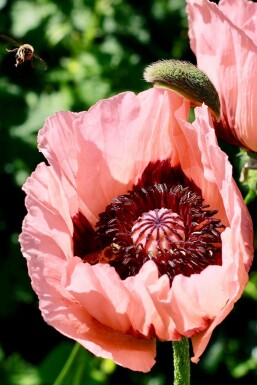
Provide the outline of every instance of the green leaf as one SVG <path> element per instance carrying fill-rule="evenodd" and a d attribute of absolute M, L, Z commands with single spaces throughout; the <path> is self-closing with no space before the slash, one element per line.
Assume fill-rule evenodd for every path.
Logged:
<path fill-rule="evenodd" d="M 109 377 L 115 369 L 115 364 L 111 361 L 96 357 L 90 353 L 80 345 L 67 341 L 59 345 L 53 350 L 49 354 L 40 366 L 39 370 L 44 384 L 47 385 L 100 385 L 108 385 Z"/>
<path fill-rule="evenodd" d="M 0 375 L 1 385 L 42 385 L 42 384 L 39 372 L 37 368 L 27 362 L 18 354 L 14 353 L 7 358 L 0 360 Z"/>

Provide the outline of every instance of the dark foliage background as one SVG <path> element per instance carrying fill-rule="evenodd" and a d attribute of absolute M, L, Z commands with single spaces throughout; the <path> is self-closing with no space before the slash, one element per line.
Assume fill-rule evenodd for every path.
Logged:
<path fill-rule="evenodd" d="M 6 53 L 5 48 L 13 48 L 4 41 L 0 42 L 0 196 L 0 381 L 1 385 L 95 385 L 100 384 L 149 385 L 170 385 L 173 372 L 171 344 L 163 343 L 158 346 L 157 364 L 149 374 L 135 373 L 114 365 L 109 361 L 96 358 L 84 350 L 77 353 L 77 360 L 63 378 L 55 382 L 74 344 L 45 324 L 38 309 L 37 299 L 31 288 L 25 261 L 21 255 L 17 239 L 25 213 L 24 195 L 20 187 L 42 159 L 36 148 L 37 133 L 49 115 L 60 110 L 83 111 L 99 100 L 125 90 L 140 91 L 149 87 L 141 78 L 145 66 L 158 59 L 177 58 L 196 62 L 189 46 L 184 0 L 67 0 L 0 0 L 0 32 L 19 40 L 32 44 L 47 63 L 48 68 L 45 72 L 35 60 L 33 67 L 28 62 L 15 69 L 15 53 Z M 256 384 L 257 378 L 257 273 L 255 262 L 251 272 L 251 279 L 242 298 L 236 305 L 233 311 L 214 333 L 212 340 L 200 363 L 192 366 L 192 384 Z M 222 144 L 234 165 L 236 179 L 240 174 L 239 149 Z M 248 206 L 257 229 L 255 193 Z M 245 197 L 251 187 L 240 185 Z M 74 378 L 74 373 L 81 373 L 78 377 Z"/>

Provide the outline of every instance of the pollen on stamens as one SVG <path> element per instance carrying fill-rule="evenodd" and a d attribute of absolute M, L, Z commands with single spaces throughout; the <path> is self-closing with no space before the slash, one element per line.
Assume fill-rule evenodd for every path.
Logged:
<path fill-rule="evenodd" d="M 185 241 L 185 229 L 183 221 L 179 215 L 170 209 L 164 208 L 152 210 L 142 214 L 133 225 L 131 232 L 131 236 L 135 246 L 141 246 L 145 252 L 152 256 L 152 259 L 160 251 L 164 252 L 172 247 L 173 242 Z"/>

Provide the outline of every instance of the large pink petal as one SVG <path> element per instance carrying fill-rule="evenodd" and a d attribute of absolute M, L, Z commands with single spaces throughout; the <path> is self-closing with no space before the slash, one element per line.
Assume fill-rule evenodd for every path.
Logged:
<path fill-rule="evenodd" d="M 39 296 L 41 313 L 46 321 L 64 334 L 76 340 L 96 355 L 112 359 L 116 362 L 133 370 L 148 371 L 154 363 L 155 349 L 155 339 L 142 339 L 123 333 L 131 328 L 129 318 L 124 314 L 125 322 L 122 330 L 123 316 L 115 312 L 118 311 L 117 295 L 111 315 L 117 318 L 117 322 L 122 326 L 114 328 L 103 318 L 101 323 L 93 313 L 84 308 L 82 311 L 83 297 L 74 296 L 74 292 L 66 287 L 64 283 L 71 266 L 79 262 L 80 268 L 75 275 L 72 284 L 80 285 L 80 289 L 84 291 L 85 301 L 90 285 L 89 277 L 92 281 L 94 276 L 92 273 L 85 276 L 83 281 L 82 275 L 86 266 L 98 270 L 97 275 L 100 280 L 99 271 L 105 274 L 107 269 L 115 272 L 104 277 L 106 284 L 113 282 L 117 284 L 111 294 L 117 294 L 117 285 L 122 288 L 121 282 L 114 269 L 107 265 L 98 265 L 94 267 L 83 263 L 79 258 L 73 257 L 72 242 L 72 224 L 69 209 L 69 202 L 63 190 L 63 186 L 51 167 L 48 167 L 44 164 L 40 164 L 37 169 L 28 180 L 24 188 L 27 193 L 26 203 L 28 212 L 23 224 L 23 231 L 20 237 L 23 255 L 27 258 L 28 266 L 33 288 Z M 101 309 L 100 307 L 95 308 L 92 299 L 96 299 L 91 292 L 92 297 L 90 301 L 93 309 Z M 77 273 L 80 272 L 80 281 L 77 281 Z M 84 282 L 86 276 L 89 282 Z M 107 287 L 102 290 L 108 292 Z M 119 294 L 124 295 L 124 291 Z"/>
<path fill-rule="evenodd" d="M 241 295 L 248 278 L 247 272 L 243 264 L 242 255 L 244 251 L 242 248 L 235 250 L 236 237 L 240 237 L 240 233 L 235 231 L 237 228 L 230 229 L 228 227 L 222 235 L 222 246 L 223 262 L 222 266 L 210 266 L 200 273 L 189 278 L 181 275 L 175 277 L 172 288 L 172 296 L 171 301 L 172 309 L 171 313 L 176 324 L 179 332 L 189 337 L 199 332 L 204 330 L 204 333 L 210 337 L 215 326 L 220 323 L 231 310 L 234 303 Z M 199 354 L 197 349 L 194 349 L 195 355 L 199 356 L 202 352 Z M 195 340 L 199 340 L 198 336 Z"/>
<path fill-rule="evenodd" d="M 176 138 L 176 151 L 173 152 L 173 158 L 176 157 L 184 172 L 201 190 L 206 204 L 209 204 L 211 209 L 215 209 L 219 211 L 218 216 L 224 225 L 229 224 L 224 205 L 227 198 L 221 192 L 222 184 L 229 177 L 232 182 L 232 169 L 231 165 L 228 161 L 226 154 L 219 148 L 213 127 L 212 119 L 207 106 L 204 105 L 195 109 L 196 120 L 191 124 L 183 120 L 178 121 L 180 124 L 172 131 Z"/>
<path fill-rule="evenodd" d="M 205 202 L 210 205 L 210 208 L 219 210 L 217 216 L 225 226 L 231 226 L 235 218 L 235 208 L 239 208 L 240 212 L 240 222 L 236 224 L 241 228 L 246 251 L 242 255 L 247 271 L 252 263 L 253 253 L 253 233 L 251 217 L 247 208 L 243 201 L 242 195 L 233 179 L 232 172 L 232 167 L 228 160 L 227 155 L 222 151 L 218 145 L 213 126 L 211 117 L 207 107 L 203 105 L 204 106 L 195 108 L 195 121 L 191 124 L 182 121 L 180 126 L 184 136 L 184 145 L 177 146 L 181 154 L 180 158 L 180 162 L 184 171 L 190 176 L 201 189 Z M 187 157 L 183 156 L 183 152 L 180 148 L 187 148 L 188 153 Z"/>
<path fill-rule="evenodd" d="M 70 210 L 70 205 L 61 183 L 59 179 L 52 168 L 41 163 L 36 170 L 24 185 L 24 189 L 27 194 L 26 201 L 26 206 L 28 210 L 28 214 L 25 218 L 23 225 L 23 231 L 20 239 L 22 243 L 22 250 L 27 258 L 30 260 L 36 259 L 45 253 L 53 255 L 52 262 L 59 261 L 60 264 L 73 256 L 73 248 L 72 241 L 73 227 Z"/>
<path fill-rule="evenodd" d="M 95 355 L 111 359 L 122 366 L 127 367 L 133 370 L 144 371 L 149 371 L 155 362 L 155 338 L 147 339 L 139 338 L 121 331 L 123 318 L 127 319 L 126 314 L 121 315 L 122 305 L 117 306 L 117 314 L 107 300 L 105 303 L 101 300 L 101 291 L 98 293 L 90 290 L 90 282 L 81 279 L 83 268 L 77 270 L 72 278 L 79 278 L 81 282 L 80 288 L 76 287 L 76 292 L 73 287 L 77 284 L 73 279 L 70 286 L 64 288 L 66 292 L 66 296 L 61 296 L 59 290 L 54 292 L 50 280 L 45 278 L 45 274 L 41 276 L 41 288 L 36 287 L 40 298 L 40 309 L 45 320 L 63 334 L 77 341 Z M 99 280 L 101 276 L 101 269 L 110 266 L 102 265 L 89 266 L 89 269 L 96 270 L 91 274 L 91 278 L 95 277 Z M 107 279 L 111 280 L 117 274 L 114 270 L 112 274 L 108 273 Z M 94 317 L 97 311 L 99 317 L 102 309 L 102 318 L 101 322 Z M 70 263 L 84 264 L 81 260 L 77 261 L 75 257 Z M 112 315 L 116 321 L 110 322 L 111 326 L 106 324 Z M 64 272 L 62 282 L 65 283 L 66 276 Z M 39 264 L 36 269 L 42 270 L 42 266 Z M 100 305 L 107 306 L 101 309 Z M 91 308 L 86 307 L 91 303 Z M 109 316 L 106 315 L 109 310 L 110 312 Z M 114 291 L 113 296 L 117 298 Z"/>
<path fill-rule="evenodd" d="M 197 334 L 192 337 L 194 356 L 192 359 L 193 362 L 198 362 L 201 355 L 207 346 L 214 328 L 223 321 L 233 308 L 235 303 L 241 296 L 244 288 L 248 280 L 248 275 L 243 264 L 243 260 L 240 256 L 245 254 L 244 245 L 237 244 L 238 237 L 241 237 L 241 233 L 237 224 L 231 231 L 227 229 L 222 235 L 223 248 L 223 252 L 226 257 L 226 261 L 229 254 L 234 258 L 228 266 L 226 270 L 223 279 L 217 274 L 217 280 L 214 282 L 210 280 L 210 283 L 216 284 L 212 288 L 218 293 L 214 297 L 218 300 L 225 298 L 225 292 L 227 295 L 227 302 L 220 309 L 216 317 L 213 317 L 213 320 L 208 328 L 201 333 Z"/>
<path fill-rule="evenodd" d="M 257 44 L 257 25 L 256 21 L 257 11 L 257 4 L 252 1 L 248 0 L 221 0 L 218 5 L 219 9 L 232 21 L 234 25 L 238 27 L 253 40 L 254 43 Z"/>
<path fill-rule="evenodd" d="M 257 85 L 255 81 L 257 74 L 257 47 L 244 31 L 240 29 L 234 24 L 228 18 L 215 4 L 205 0 L 187 0 L 187 10 L 189 17 L 189 33 L 191 46 L 197 58 L 197 64 L 210 78 L 213 82 L 219 94 L 221 102 L 221 118 L 225 132 L 218 131 L 221 137 L 231 137 L 230 140 L 254 151 L 257 151 L 257 115 L 255 106 L 255 102 L 257 94 Z"/>
<path fill-rule="evenodd" d="M 219 210 L 217 215 L 227 227 L 222 234 L 222 266 L 210 266 L 198 274 L 187 277 L 179 275 L 174 278 L 171 290 L 171 296 L 167 301 L 167 309 L 176 325 L 178 332 L 188 337 L 193 336 L 193 341 L 195 360 L 201 355 L 209 340 L 213 330 L 226 316 L 231 310 L 235 302 L 241 295 L 248 278 L 248 271 L 252 262 L 253 252 L 253 230 L 250 216 L 239 191 L 232 177 L 232 168 L 225 155 L 218 146 L 208 110 L 206 106 L 195 108 L 196 119 L 192 126 L 186 122 L 181 122 L 181 134 L 177 128 L 176 135 L 180 138 L 177 142 L 180 161 L 184 171 L 201 188 L 206 203 Z M 181 149 L 186 149 L 187 157 L 183 154 Z"/>
<path fill-rule="evenodd" d="M 158 277 L 158 271 L 154 262 L 150 261 L 144 264 L 139 273 L 134 277 L 127 278 L 124 283 L 134 301 L 134 307 L 128 309 L 133 327 L 145 336 L 154 328 L 154 332 L 159 340 L 179 340 L 182 336 L 177 332 L 175 324 L 163 306 L 169 296 L 170 290 L 169 280 L 167 276 Z"/>
<path fill-rule="evenodd" d="M 106 100 L 100 101 L 87 112 L 76 113 L 66 112 L 60 112 L 47 119 L 46 124 L 39 134 L 39 147 L 49 162 L 61 178 L 66 192 L 70 199 L 74 200 L 74 215 L 79 209 L 93 225 L 96 221 L 98 214 L 111 202 L 112 198 L 129 190 L 140 176 L 149 162 L 169 158 L 172 151 L 172 141 L 167 140 L 171 125 L 176 123 L 177 118 L 187 119 L 189 111 L 189 103 L 175 93 L 159 90 L 154 88 L 136 95 L 131 92 L 123 93 Z"/>
<path fill-rule="evenodd" d="M 144 265 L 138 274 L 134 277 L 130 277 L 122 281 L 116 272 L 115 269 L 106 264 L 99 264 L 92 266 L 83 262 L 78 258 L 73 258 L 67 265 L 66 273 L 63 277 L 62 281 L 65 288 L 80 304 L 85 312 L 104 326 L 116 330 L 125 334 L 130 334 L 136 337 L 149 339 L 155 336 L 161 339 L 171 339 L 171 335 L 179 339 L 180 335 L 175 332 L 175 327 L 174 322 L 171 329 L 170 320 L 167 314 L 160 315 L 156 308 L 157 296 L 167 296 L 170 290 L 169 282 L 167 277 L 158 279 L 158 271 L 156 265 L 150 261 Z"/>

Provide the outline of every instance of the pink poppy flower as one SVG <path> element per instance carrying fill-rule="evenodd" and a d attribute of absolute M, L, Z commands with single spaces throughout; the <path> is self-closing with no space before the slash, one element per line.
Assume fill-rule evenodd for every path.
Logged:
<path fill-rule="evenodd" d="M 207 346 L 213 329 L 224 319 L 240 296 L 247 281 L 252 257 L 252 230 L 250 217 L 232 177 L 231 165 L 217 144 L 207 106 L 196 108 L 196 121 L 192 124 L 188 123 L 189 102 L 171 91 L 153 88 L 138 95 L 128 92 L 99 102 L 86 113 L 59 112 L 48 119 L 39 134 L 38 145 L 50 165 L 41 163 L 25 184 L 27 215 L 24 221 L 20 240 L 23 254 L 26 258 L 33 287 L 39 298 L 41 312 L 46 322 L 65 335 L 77 341 L 95 355 L 111 359 L 123 366 L 143 372 L 149 371 L 154 363 L 156 340 L 180 340 L 182 336 L 192 337 L 195 362 Z"/>
<path fill-rule="evenodd" d="M 257 92 L 256 80 L 257 76 L 257 27 L 256 23 L 257 11 L 257 4 L 247 0 L 221 0 L 218 6 L 207 0 L 187 0 L 187 9 L 189 20 L 189 34 L 191 47 L 197 57 L 197 64 L 211 79 L 219 94 L 221 103 L 221 123 L 215 123 L 215 128 L 218 136 L 227 141 L 253 151 L 257 152 L 257 110 L 256 106 Z"/>

